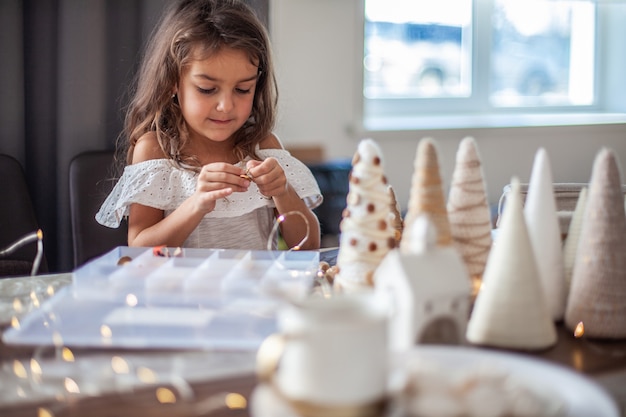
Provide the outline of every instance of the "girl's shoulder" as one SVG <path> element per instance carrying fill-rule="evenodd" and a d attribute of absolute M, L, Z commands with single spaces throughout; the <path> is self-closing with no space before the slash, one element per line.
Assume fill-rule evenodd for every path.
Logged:
<path fill-rule="evenodd" d="M 255 150 L 258 156 L 262 159 L 269 157 L 273 157 L 277 158 L 281 162 L 286 163 L 293 162 L 302 163 L 298 159 L 291 155 L 289 151 L 285 149 L 285 148 L 279 138 L 274 134 L 270 134 L 257 145 Z"/>
<path fill-rule="evenodd" d="M 276 135 L 270 133 L 267 137 L 262 140 L 261 141 L 257 146 L 257 150 L 274 149 L 278 149 L 283 150 L 284 148 L 282 144 Z"/>
<path fill-rule="evenodd" d="M 155 132 L 147 132 L 137 140 L 133 149 L 132 164 L 153 160 L 166 158 L 160 146 Z"/>

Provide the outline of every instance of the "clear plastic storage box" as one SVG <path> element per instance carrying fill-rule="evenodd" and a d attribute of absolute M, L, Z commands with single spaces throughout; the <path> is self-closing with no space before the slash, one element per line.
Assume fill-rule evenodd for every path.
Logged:
<path fill-rule="evenodd" d="M 280 304 L 309 295 L 319 266 L 320 254 L 315 251 L 263 251 L 119 247 L 73 271 L 73 284 L 65 287 L 40 307 L 22 318 L 19 326 L 8 329 L 3 335 L 5 343 L 26 344 L 60 344 L 75 346 L 138 348 L 183 348 L 256 349 L 265 337 L 276 331 L 275 314 Z"/>

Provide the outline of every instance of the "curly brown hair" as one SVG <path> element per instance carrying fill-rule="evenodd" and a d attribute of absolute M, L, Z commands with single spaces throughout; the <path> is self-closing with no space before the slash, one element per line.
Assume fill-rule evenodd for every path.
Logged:
<path fill-rule="evenodd" d="M 148 44 L 135 81 L 135 88 L 126 113 L 124 129 L 120 137 L 123 141 L 122 151 L 127 164 L 131 164 L 133 151 L 138 139 L 148 132 L 154 132 L 165 157 L 171 159 L 179 168 L 199 169 L 199 163 L 193 155 L 187 155 L 182 152 L 190 136 L 176 98 L 172 96 L 184 68 L 189 63 L 193 53 L 200 53 L 205 59 L 225 47 L 244 51 L 252 63 L 258 67 L 258 78 L 251 116 L 234 135 L 234 154 L 240 161 L 248 156 L 258 159 L 255 150 L 256 145 L 269 135 L 274 127 L 278 96 L 269 39 L 266 29 L 249 6 L 237 0 L 180 0 L 169 6 L 154 31 Z"/>

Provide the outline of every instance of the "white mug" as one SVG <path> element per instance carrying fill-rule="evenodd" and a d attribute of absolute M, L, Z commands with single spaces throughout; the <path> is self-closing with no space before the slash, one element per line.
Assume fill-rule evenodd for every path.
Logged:
<path fill-rule="evenodd" d="M 384 406 L 388 379 L 387 316 L 384 303 L 373 294 L 363 294 L 347 294 L 326 298 L 309 298 L 282 308 L 278 314 L 279 334 L 270 336 L 259 349 L 258 361 L 260 377 L 271 383 L 279 394 L 291 404 L 303 416 L 355 415 L 377 415 Z"/>

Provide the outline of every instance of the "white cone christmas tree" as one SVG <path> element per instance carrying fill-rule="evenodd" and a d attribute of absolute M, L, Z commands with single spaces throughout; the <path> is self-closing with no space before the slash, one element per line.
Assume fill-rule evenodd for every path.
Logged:
<path fill-rule="evenodd" d="M 483 278 L 483 284 L 475 302 L 468 326 L 466 335 L 469 342 L 474 344 L 516 349 L 535 350 L 547 348 L 556 343 L 557 338 L 555 325 L 549 312 L 539 278 L 535 257 L 524 218 L 518 179 L 511 180 L 512 189 L 503 212 L 498 239 L 491 250 Z"/>
<path fill-rule="evenodd" d="M 566 289 L 566 294 L 569 294 L 574 265 L 576 258 L 576 254 L 578 247 L 587 198 L 587 187 L 583 187 L 580 192 L 578 198 L 574 212 L 573 212 L 563 250 L 564 266 L 564 270 Z"/>
<path fill-rule="evenodd" d="M 570 292 L 565 317 L 565 322 L 568 328 L 574 330 L 579 322 L 583 322 L 586 336 L 594 338 L 626 339 L 626 219 L 619 167 L 614 152 L 604 147 L 596 156 L 588 192 L 586 209 L 583 218 L 578 250 L 573 272 Z"/>
<path fill-rule="evenodd" d="M 386 178 L 384 173 L 382 152 L 376 142 L 371 139 L 364 139 L 360 143 L 353 158 L 346 207 L 340 224 L 341 236 L 337 263 L 338 271 L 333 284 L 338 290 L 348 292 L 372 289 L 374 285 L 373 273 L 389 250 L 396 246 L 395 229 L 393 224 L 394 216 L 390 211 L 391 199 Z"/>
<path fill-rule="evenodd" d="M 534 249 L 535 257 L 539 271 L 539 275 L 550 313 L 555 321 L 563 320 L 567 296 L 565 282 L 561 232 L 556 206 L 551 168 L 546 149 L 540 148 L 536 154 L 533 166 L 524 208 L 524 212 L 530 238 Z"/>
<path fill-rule="evenodd" d="M 423 138 L 418 145 L 415 160 L 408 209 L 404 222 L 404 233 L 400 247 L 402 251 L 408 251 L 412 224 L 418 216 L 426 213 L 437 229 L 437 244 L 444 246 L 452 244 L 452 240 L 441 177 L 436 147 L 434 141 L 429 138 Z"/>
<path fill-rule="evenodd" d="M 483 274 L 492 242 L 491 232 L 492 226 L 491 217 L 480 159 L 475 140 L 470 136 L 461 141 L 458 149 L 447 206 L 448 217 L 453 241 L 462 256 L 472 281 L 478 289 Z"/>

